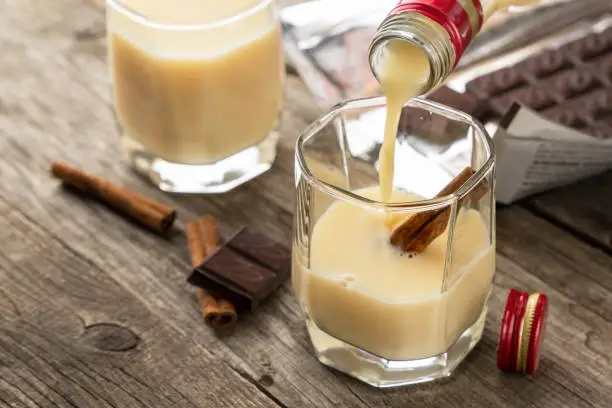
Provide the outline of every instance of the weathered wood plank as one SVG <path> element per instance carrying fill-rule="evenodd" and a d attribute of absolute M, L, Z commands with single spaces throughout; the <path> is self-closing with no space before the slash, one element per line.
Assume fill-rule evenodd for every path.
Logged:
<path fill-rule="evenodd" d="M 612 257 L 598 249 L 579 241 L 569 233 L 519 207 L 508 207 L 498 212 L 497 223 L 497 247 L 498 251 L 563 293 L 591 311 L 612 322 Z"/>
<path fill-rule="evenodd" d="M 190 406 L 231 407 L 274 407 L 278 406 L 219 358 L 206 351 L 191 335 L 177 331 L 148 311 L 129 293 L 122 288 L 94 264 L 76 253 L 18 211 L 0 201 L 0 280 L 4 296 L 12 306 L 0 316 L 0 393 L 2 400 L 26 406 L 123 407 L 147 406 L 168 407 Z"/>
<path fill-rule="evenodd" d="M 600 248 L 612 255 L 612 172 L 608 172 L 578 183 L 543 194 L 527 201 L 527 206 L 538 214 L 572 232 L 578 237 Z"/>

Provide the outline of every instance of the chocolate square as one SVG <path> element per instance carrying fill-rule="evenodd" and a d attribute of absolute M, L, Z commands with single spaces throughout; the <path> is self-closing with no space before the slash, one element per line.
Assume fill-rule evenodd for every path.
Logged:
<path fill-rule="evenodd" d="M 581 39 L 572 42 L 568 47 L 582 59 L 585 60 L 593 58 L 612 50 L 612 29 L 608 29 L 603 32 L 591 34 Z"/>
<path fill-rule="evenodd" d="M 291 253 L 288 248 L 266 237 L 243 228 L 223 246 L 219 248 L 214 252 L 200 265 L 196 267 L 188 278 L 188 282 L 213 293 L 229 301 L 239 310 L 253 310 L 281 284 L 285 281 L 289 273 L 291 262 Z"/>
<path fill-rule="evenodd" d="M 590 62 L 589 67 L 593 73 L 603 79 L 609 81 L 607 82 L 612 83 L 612 52 L 608 54 L 595 59 Z"/>
<path fill-rule="evenodd" d="M 517 67 L 520 71 L 527 72 L 536 77 L 545 77 L 564 69 L 570 68 L 572 64 L 570 55 L 559 50 L 547 50 L 539 54 L 531 57 L 517 65 Z"/>
<path fill-rule="evenodd" d="M 552 106 L 556 101 L 549 93 L 542 89 L 533 87 L 523 87 L 490 100 L 491 106 L 497 113 L 504 115 L 511 106 L 514 101 L 535 110 L 542 110 Z"/>
<path fill-rule="evenodd" d="M 262 264 L 266 267 L 274 271 L 280 271 L 287 266 L 291 256 L 290 249 L 283 245 L 275 241 L 271 240 L 260 234 L 251 231 L 247 228 L 242 228 L 225 244 L 229 247 L 239 252 L 253 260 Z"/>
<path fill-rule="evenodd" d="M 606 90 L 604 89 L 596 89 L 586 93 L 577 97 L 565 101 L 558 105 L 562 107 L 562 109 L 569 110 L 576 113 L 579 116 L 590 119 L 595 117 L 600 109 L 598 100 L 602 95 L 598 95 Z"/>
<path fill-rule="evenodd" d="M 600 81 L 593 75 L 591 71 L 585 68 L 580 68 L 580 69 L 569 71 L 564 71 L 551 77 L 543 83 L 543 87 L 548 86 L 555 90 L 555 92 L 563 98 L 568 99 L 587 92 L 601 86 Z"/>
<path fill-rule="evenodd" d="M 597 119 L 605 116 L 612 115 L 612 88 L 608 88 L 595 91 L 590 94 L 588 100 L 586 97 L 584 103 L 585 108 L 590 112 L 591 116 Z"/>
<path fill-rule="evenodd" d="M 574 111 L 571 107 L 563 106 L 558 106 L 543 112 L 543 115 L 547 118 L 564 126 L 576 128 L 583 128 L 587 126 L 587 122 L 583 115 Z"/>
<path fill-rule="evenodd" d="M 513 68 L 506 68 L 499 70 L 472 80 L 466 86 L 467 91 L 482 99 L 497 95 L 520 86 L 526 84 L 526 81 L 519 71 Z"/>
<path fill-rule="evenodd" d="M 481 101 L 471 94 L 458 92 L 446 86 L 442 86 L 433 92 L 427 95 L 427 99 L 443 104 L 447 105 L 466 113 L 482 121 L 491 113 L 486 104 Z"/>

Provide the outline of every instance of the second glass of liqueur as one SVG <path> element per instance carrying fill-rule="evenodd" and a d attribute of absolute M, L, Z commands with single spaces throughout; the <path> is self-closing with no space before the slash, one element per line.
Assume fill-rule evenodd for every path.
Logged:
<path fill-rule="evenodd" d="M 121 131 L 123 148 L 132 166 L 165 191 L 188 193 L 213 193 L 227 191 L 269 169 L 275 157 L 278 134 L 276 128 L 283 98 L 284 72 L 279 15 L 274 0 L 234 0 L 225 2 L 193 0 L 107 0 L 107 24 L 109 40 L 109 61 L 112 73 L 115 114 Z"/>

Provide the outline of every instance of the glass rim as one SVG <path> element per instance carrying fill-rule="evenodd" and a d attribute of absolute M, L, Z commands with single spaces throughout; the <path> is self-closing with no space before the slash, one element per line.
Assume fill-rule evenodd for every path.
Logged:
<path fill-rule="evenodd" d="M 320 116 L 301 133 L 296 141 L 295 154 L 296 161 L 309 183 L 325 193 L 339 199 L 375 209 L 400 210 L 434 210 L 449 206 L 461 199 L 471 192 L 494 168 L 495 156 L 493 141 L 483 125 L 478 122 L 468 114 L 442 104 L 418 97 L 408 101 L 403 107 L 409 106 L 426 109 L 436 114 L 444 116 L 451 115 L 473 127 L 480 136 L 485 140 L 489 156 L 487 160 L 459 189 L 452 193 L 441 197 L 408 202 L 388 203 L 369 199 L 354 193 L 349 190 L 328 183 L 314 176 L 309 169 L 304 156 L 302 145 L 333 118 L 337 113 L 343 110 L 386 104 L 386 100 L 383 96 L 354 99 L 336 104 L 326 113 Z"/>
<path fill-rule="evenodd" d="M 274 2 L 274 0 L 259 0 L 256 4 L 228 17 L 216 21 L 199 24 L 171 24 L 155 21 L 143 14 L 138 12 L 124 4 L 124 0 L 105 0 L 107 5 L 113 8 L 131 20 L 146 27 L 160 30 L 173 31 L 195 31 L 213 29 L 229 25 L 240 21 L 264 9 Z"/>

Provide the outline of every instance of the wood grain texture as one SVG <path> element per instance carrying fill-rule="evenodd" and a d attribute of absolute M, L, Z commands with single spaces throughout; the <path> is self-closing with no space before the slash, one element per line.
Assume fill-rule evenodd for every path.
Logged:
<path fill-rule="evenodd" d="M 550 217 L 515 206 L 500 210 L 498 222 L 498 272 L 492 294 L 488 324 L 483 341 L 453 377 L 443 382 L 381 392 L 326 368 L 315 359 L 290 284 L 285 285 L 255 313 L 241 317 L 235 331 L 217 336 L 202 323 L 194 290 L 184 282 L 190 267 L 183 231 L 186 220 L 210 213 L 219 219 L 221 234 L 226 237 L 245 223 L 277 239 L 290 242 L 293 205 L 293 146 L 298 133 L 320 113 L 298 78 L 289 76 L 279 155 L 273 170 L 228 194 L 204 197 L 167 195 L 153 189 L 120 162 L 118 140 L 110 106 L 102 0 L 8 0 L 0 13 L 0 152 L 0 407 L 408 407 L 609 407 L 612 403 L 612 261 L 610 255 L 582 236 L 601 237 L 612 218 L 601 205 L 595 216 L 587 205 L 576 206 L 571 193 L 555 192 L 557 198 L 539 197 L 538 207 Z M 541 369 L 534 379 L 500 373 L 494 365 L 500 317 L 509 287 L 543 291 L 551 297 L 551 317 Z M 49 162 L 54 159 L 65 160 L 179 209 L 176 231 L 167 239 L 159 238 L 100 206 L 67 192 L 48 173 Z M 600 196 L 601 203 L 612 202 L 612 189 L 578 186 L 583 196 Z"/>
<path fill-rule="evenodd" d="M 44 406 L 35 400 L 55 401 L 58 406 L 87 407 L 151 406 L 170 407 L 183 406 L 186 400 L 195 407 L 204 401 L 211 406 L 271 407 L 276 405 L 222 360 L 208 352 L 189 334 L 178 331 L 142 306 L 137 299 L 121 287 L 93 263 L 69 248 L 12 206 L 0 202 L 0 240 L 5 243 L 0 250 L 0 277 L 4 293 L 11 301 L 10 314 L 3 314 L 0 323 L 0 375 L 5 385 L 0 387 L 0 400 L 9 403 L 16 399 L 22 403 Z"/>
<path fill-rule="evenodd" d="M 570 186 L 557 189 L 551 192 L 543 194 L 528 201 L 528 207 L 541 216 L 571 231 L 578 237 L 600 248 L 608 254 L 612 254 L 612 218 L 611 214 L 612 208 L 612 171 Z"/>

